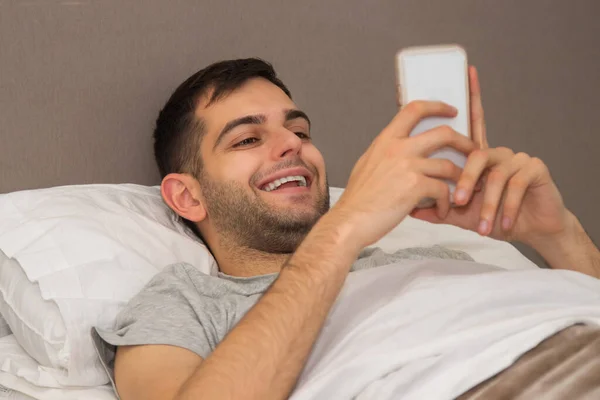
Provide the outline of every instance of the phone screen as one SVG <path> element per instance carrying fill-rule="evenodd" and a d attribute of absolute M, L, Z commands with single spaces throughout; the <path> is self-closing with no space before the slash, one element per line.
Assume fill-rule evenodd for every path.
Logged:
<path fill-rule="evenodd" d="M 405 96 L 403 100 L 406 104 L 414 100 L 429 100 L 442 101 L 458 108 L 458 114 L 456 118 L 430 118 L 425 120 L 414 129 L 411 135 L 418 134 L 437 126 L 447 124 L 459 133 L 469 136 L 468 84 L 466 66 L 466 59 L 463 53 L 457 50 L 446 50 L 430 52 L 417 52 L 405 55 L 401 59 L 404 78 L 402 83 Z"/>
<path fill-rule="evenodd" d="M 410 135 L 414 136 L 441 125 L 448 125 L 461 134 L 470 137 L 470 117 L 467 63 L 466 54 L 460 46 L 434 46 L 430 47 L 411 48 L 401 51 L 397 56 L 398 89 L 403 106 L 414 100 L 442 101 L 459 109 L 456 118 L 445 118 L 433 117 L 422 120 L 413 130 Z M 443 148 L 430 156 L 434 158 L 448 159 L 461 168 L 464 168 L 466 161 L 465 155 L 451 148 Z M 452 194 L 454 192 L 455 186 L 453 182 L 448 182 Z"/>

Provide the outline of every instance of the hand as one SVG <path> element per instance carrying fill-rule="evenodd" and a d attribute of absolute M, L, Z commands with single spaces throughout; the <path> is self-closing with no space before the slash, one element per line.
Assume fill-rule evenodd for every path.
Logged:
<path fill-rule="evenodd" d="M 502 240 L 517 240 L 530 245 L 541 238 L 557 236 L 565 230 L 569 213 L 557 188 L 551 177 L 547 167 L 540 159 L 532 157 L 524 153 L 515 153 L 507 148 L 488 148 L 480 87 L 475 67 L 469 67 L 471 111 L 471 122 L 473 138 L 479 148 L 470 154 L 454 194 L 455 207 L 443 219 L 429 209 L 415 210 L 411 213 L 413 217 L 435 223 L 451 224 Z"/>
<path fill-rule="evenodd" d="M 376 242 L 404 219 L 423 198 L 432 198 L 436 200 L 436 208 L 433 212 L 441 219 L 445 218 L 450 208 L 449 187 L 442 179 L 447 179 L 457 182 L 461 174 L 462 170 L 448 160 L 426 158 L 435 151 L 448 146 L 468 155 L 476 148 L 475 142 L 446 126 L 441 126 L 413 137 L 408 136 L 421 119 L 434 116 L 455 117 L 457 110 L 448 105 L 440 102 L 415 101 L 406 105 L 372 143 L 355 165 L 343 195 L 331 211 L 340 216 L 341 220 L 350 221 L 351 232 L 357 246 L 364 247 Z"/>

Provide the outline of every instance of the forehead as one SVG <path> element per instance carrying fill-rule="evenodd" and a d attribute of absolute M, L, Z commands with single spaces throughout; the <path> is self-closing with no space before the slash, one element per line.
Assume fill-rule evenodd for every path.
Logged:
<path fill-rule="evenodd" d="M 230 93 L 223 98 L 207 107 L 209 96 L 205 96 L 200 102 L 195 115 L 204 121 L 206 137 L 214 140 L 219 131 L 230 121 L 234 119 L 250 115 L 263 114 L 270 118 L 277 117 L 282 118 L 282 110 L 296 108 L 295 103 L 278 87 L 267 80 L 262 78 L 254 78 L 244 83 L 241 87 Z"/>

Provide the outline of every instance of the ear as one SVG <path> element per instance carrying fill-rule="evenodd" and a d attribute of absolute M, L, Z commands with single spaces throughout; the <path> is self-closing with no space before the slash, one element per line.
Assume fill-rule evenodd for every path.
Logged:
<path fill-rule="evenodd" d="M 195 222 L 199 222 L 205 219 L 207 213 L 201 199 L 201 191 L 199 183 L 194 177 L 188 174 L 171 173 L 163 178 L 161 185 L 161 194 L 166 204 L 175 212 L 180 216 L 188 220 Z"/>

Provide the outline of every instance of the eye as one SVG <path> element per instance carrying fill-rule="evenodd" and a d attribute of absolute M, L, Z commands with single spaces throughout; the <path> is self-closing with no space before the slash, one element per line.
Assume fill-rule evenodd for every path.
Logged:
<path fill-rule="evenodd" d="M 298 131 L 300 132 L 295 132 L 295 133 L 299 138 L 304 139 L 310 139 L 310 136 L 303 132 Z"/>
<path fill-rule="evenodd" d="M 247 138 L 233 145 L 234 148 L 247 146 L 252 144 L 256 143 L 259 139 L 251 137 L 252 138 Z"/>

